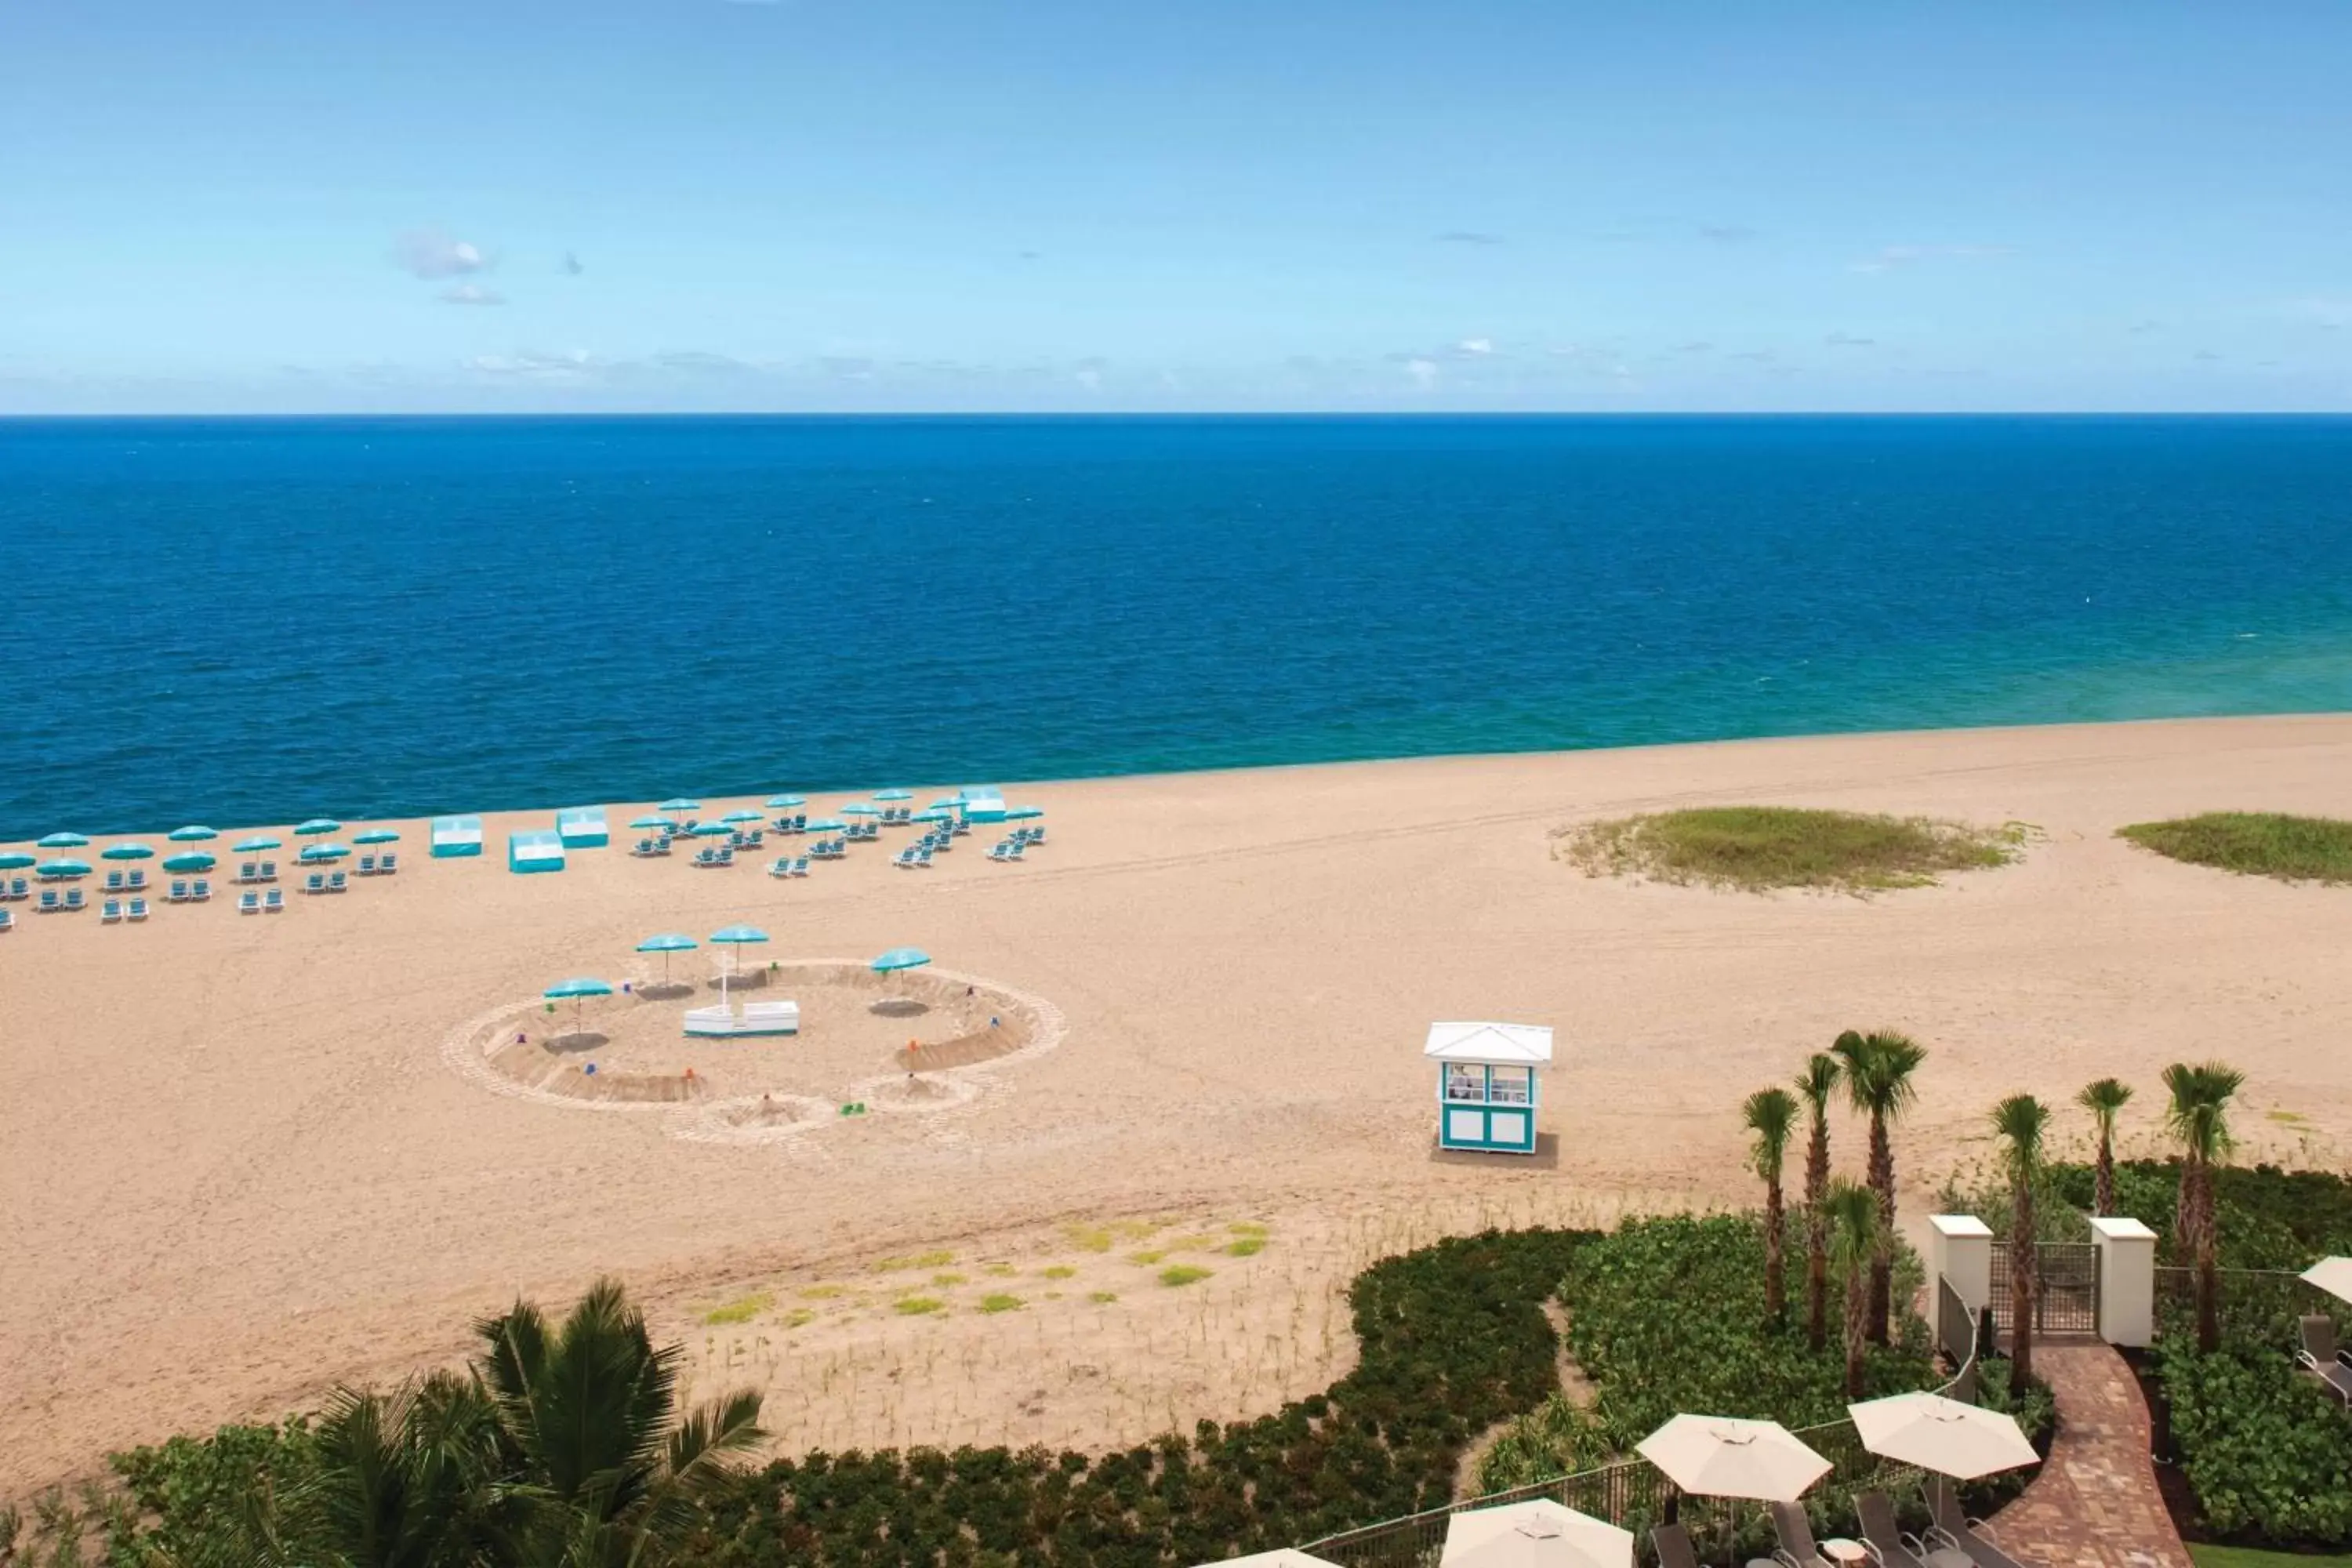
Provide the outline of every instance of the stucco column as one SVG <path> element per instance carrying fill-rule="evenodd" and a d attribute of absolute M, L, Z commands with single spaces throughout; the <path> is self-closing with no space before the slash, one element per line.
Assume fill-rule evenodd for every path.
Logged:
<path fill-rule="evenodd" d="M 2155 1321 L 2155 1264 L 2156 1233 L 2139 1220 L 2126 1217 L 2103 1217 L 2091 1220 L 2099 1265 L 2098 1328 L 2101 1338 L 2114 1346 L 2146 1347 L 2152 1342 Z"/>
<path fill-rule="evenodd" d="M 1990 1300 L 1992 1230 L 1980 1219 L 1972 1215 L 1938 1215 L 1929 1217 L 1931 1230 L 1929 1265 L 1931 1273 L 1948 1279 L 1964 1301 L 1972 1309 L 1980 1311 L 1989 1308 Z"/>

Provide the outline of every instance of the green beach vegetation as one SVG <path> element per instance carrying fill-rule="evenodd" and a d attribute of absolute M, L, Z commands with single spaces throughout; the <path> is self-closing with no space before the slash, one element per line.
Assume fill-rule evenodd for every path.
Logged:
<path fill-rule="evenodd" d="M 2167 858 L 2189 863 L 2291 881 L 2352 882 L 2352 821 L 2269 813 L 2222 813 L 2127 826 L 2117 830 L 2118 837 Z"/>
<path fill-rule="evenodd" d="M 1644 815 L 1579 825 L 1556 833 L 1556 854 L 1591 875 L 1640 876 L 1660 881 L 1760 892 L 1779 889 L 1811 889 L 1860 894 L 1931 885 L 1944 873 L 2000 867 L 2017 858 L 2031 830 L 2020 823 L 1989 828 L 1928 819 L 1797 807 L 1730 805 Z"/>

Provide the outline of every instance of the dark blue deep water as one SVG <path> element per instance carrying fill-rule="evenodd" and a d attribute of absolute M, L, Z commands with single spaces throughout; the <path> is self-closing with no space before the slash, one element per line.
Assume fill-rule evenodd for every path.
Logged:
<path fill-rule="evenodd" d="M 877 420 L 684 419 L 0 422 L 0 840 L 54 830 L 161 832 L 191 817 L 222 826 L 696 795 L 1155 771 L 1440 752 L 1600 746 L 1793 732 L 2352 708 L 2352 420 L 1839 418 Z"/>

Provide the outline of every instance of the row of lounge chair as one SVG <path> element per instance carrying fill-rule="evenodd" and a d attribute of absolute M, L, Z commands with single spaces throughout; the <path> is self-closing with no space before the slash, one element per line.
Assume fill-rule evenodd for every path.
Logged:
<path fill-rule="evenodd" d="M 778 858 L 767 868 L 768 874 L 774 878 L 805 877 L 810 874 L 810 857 L 793 858 L 788 856 Z"/>
<path fill-rule="evenodd" d="M 345 872 L 337 870 L 331 873 L 310 873 L 306 877 L 303 889 L 307 894 L 339 893 L 348 890 L 348 881 Z"/>
<path fill-rule="evenodd" d="M 127 916 L 123 901 L 114 899 L 107 899 L 103 904 L 100 916 L 102 924 L 121 923 Z M 133 897 L 128 900 L 127 920 L 135 922 L 146 921 L 149 912 L 147 901 L 143 897 Z"/>
<path fill-rule="evenodd" d="M 1990 1524 L 1966 1515 L 1948 1479 L 1929 1474 L 1921 1483 L 1929 1520 L 1927 1530 L 1916 1535 L 1901 1531 L 1893 1501 L 1885 1491 L 1863 1491 L 1854 1497 L 1860 1543 L 1872 1568 L 2029 1568 L 2000 1545 Z M 1770 1508 L 1779 1544 L 1770 1560 L 1781 1568 L 1841 1568 L 1822 1552 L 1811 1533 L 1809 1516 L 1801 1504 L 1774 1503 Z M 1662 1568 L 1698 1568 L 1697 1554 L 1685 1528 L 1676 1523 L 1654 1529 L 1651 1538 Z"/>
<path fill-rule="evenodd" d="M 57 889 L 45 889 L 40 891 L 36 911 L 43 913 L 78 911 L 89 907 L 84 890 L 79 888 L 68 888 L 61 893 Z"/>
<path fill-rule="evenodd" d="M 285 907 L 283 889 L 272 888 L 263 892 L 248 890 L 241 893 L 237 908 L 241 915 L 266 912 L 281 912 Z"/>

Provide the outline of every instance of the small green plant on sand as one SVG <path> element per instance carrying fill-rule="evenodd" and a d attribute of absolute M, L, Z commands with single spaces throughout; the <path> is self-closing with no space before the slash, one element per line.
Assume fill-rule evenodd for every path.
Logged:
<path fill-rule="evenodd" d="M 1858 894 L 1932 885 L 1940 873 L 2000 867 L 2017 858 L 2034 829 L 2018 822 L 1993 828 L 1929 819 L 1793 807 L 1738 805 L 1692 809 L 1580 824 L 1557 832 L 1555 854 L 1592 876 L 1641 876 L 1663 882 L 1757 891 L 1785 888 L 1818 889 Z"/>
<path fill-rule="evenodd" d="M 801 1288 L 795 1293 L 802 1298 L 809 1300 L 830 1300 L 839 1298 L 847 1292 L 845 1286 L 830 1283 L 820 1283 Z"/>
<path fill-rule="evenodd" d="M 1160 1284 L 1166 1287 L 1181 1287 L 1209 1278 L 1213 1272 L 1209 1268 L 1190 1265 L 1176 1265 L 1161 1270 L 1158 1277 Z"/>
<path fill-rule="evenodd" d="M 1015 1267 L 1010 1264 L 999 1262 L 988 1265 L 982 1272 L 992 1278 L 1008 1278 L 1016 1277 L 1019 1271 Z"/>
<path fill-rule="evenodd" d="M 934 1269 L 947 1267 L 954 1262 L 953 1253 L 946 1250 L 935 1250 L 908 1257 L 887 1258 L 873 1265 L 877 1272 L 893 1272 L 918 1269 Z"/>
<path fill-rule="evenodd" d="M 1089 1252 L 1107 1253 L 1111 1249 L 1115 1239 L 1110 1228 L 1072 1225 L 1065 1227 L 1065 1234 L 1074 1246 Z"/>
<path fill-rule="evenodd" d="M 932 1275 L 930 1283 L 937 1287 L 950 1288 L 961 1285 L 967 1282 L 967 1277 L 959 1273 L 944 1272 Z"/>
<path fill-rule="evenodd" d="M 1113 1303 L 1118 1300 L 1117 1293 L 1106 1290 L 1098 1290 L 1088 1293 L 1088 1301 L 1099 1305 Z"/>
<path fill-rule="evenodd" d="M 979 1304 L 981 1312 L 992 1314 L 1020 1310 L 1024 1304 L 1020 1297 L 1004 1293 L 991 1293 L 983 1297 Z"/>
<path fill-rule="evenodd" d="M 1149 1267 L 1159 1263 L 1167 1256 L 1166 1250 L 1156 1248 L 1138 1251 L 1129 1255 L 1130 1260 L 1138 1265 Z"/>
<path fill-rule="evenodd" d="M 768 1292 L 757 1292 L 717 1307 L 705 1314 L 703 1321 L 708 1325 L 735 1324 L 749 1321 L 772 1305 L 773 1296 Z"/>
<path fill-rule="evenodd" d="M 2192 817 L 2132 825 L 2117 829 L 2117 837 L 2174 860 L 2290 881 L 2352 882 L 2352 821 L 2264 813 L 2212 813 Z"/>
<path fill-rule="evenodd" d="M 1055 1265 L 1048 1267 L 1042 1271 L 1044 1278 L 1050 1279 L 1066 1279 L 1074 1277 L 1077 1272 L 1076 1268 L 1066 1265 Z"/>
<path fill-rule="evenodd" d="M 1243 1237 L 1266 1237 L 1270 1233 L 1270 1226 L 1254 1222 L 1237 1222 L 1227 1227 L 1232 1235 Z"/>
<path fill-rule="evenodd" d="M 805 1308 L 793 1309 L 782 1320 L 783 1326 L 788 1329 L 796 1329 L 804 1326 L 814 1320 L 816 1314 L 813 1310 Z"/>
<path fill-rule="evenodd" d="M 894 1303 L 893 1310 L 900 1315 L 921 1315 L 938 1312 L 943 1309 L 945 1303 L 935 1297 L 910 1296 L 900 1299 Z"/>
<path fill-rule="evenodd" d="M 1253 1256 L 1263 1250 L 1266 1243 L 1263 1237 L 1242 1237 L 1228 1243 L 1222 1249 L 1226 1255 L 1238 1258 L 1245 1258 Z"/>

